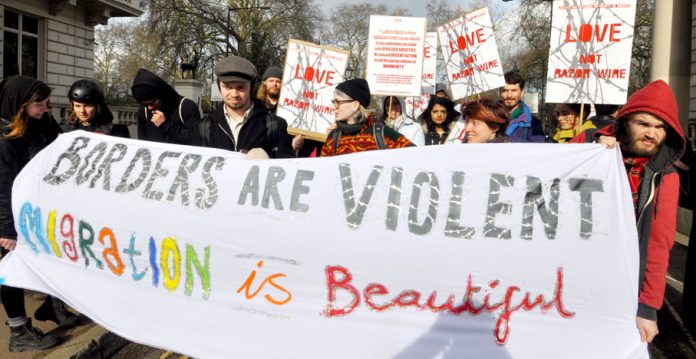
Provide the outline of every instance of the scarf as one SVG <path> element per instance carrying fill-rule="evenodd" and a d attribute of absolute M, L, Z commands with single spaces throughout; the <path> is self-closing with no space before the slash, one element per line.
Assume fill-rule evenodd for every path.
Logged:
<path fill-rule="evenodd" d="M 624 162 L 627 172 L 635 211 L 637 216 L 638 209 L 637 208 L 640 184 L 643 173 L 648 162 L 650 158 L 635 157 L 637 158 L 624 158 Z"/>

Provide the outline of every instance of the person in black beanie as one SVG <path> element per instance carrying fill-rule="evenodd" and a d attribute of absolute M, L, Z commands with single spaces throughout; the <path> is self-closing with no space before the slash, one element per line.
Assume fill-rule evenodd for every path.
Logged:
<path fill-rule="evenodd" d="M 389 148 L 388 149 L 414 146 L 411 142 L 402 135 L 381 122 L 375 120 L 372 114 L 366 110 L 371 100 L 369 85 L 364 79 L 351 79 L 338 84 L 334 92 L 334 99 L 332 103 L 334 107 L 337 127 L 330 132 L 321 152 L 322 157 Z"/>
<path fill-rule="evenodd" d="M 199 123 L 201 119 L 199 110 L 195 102 L 180 95 L 160 77 L 149 71 L 141 68 L 134 79 L 131 89 L 134 98 L 142 105 L 142 109 L 137 112 L 138 126 L 138 139 L 160 142 L 188 145 L 193 144 L 196 140 Z"/>
<path fill-rule="evenodd" d="M 283 70 L 275 66 L 267 68 L 262 77 L 262 82 L 257 93 L 257 99 L 258 99 L 265 103 L 270 112 L 276 113 L 280 93 L 283 74 Z"/>

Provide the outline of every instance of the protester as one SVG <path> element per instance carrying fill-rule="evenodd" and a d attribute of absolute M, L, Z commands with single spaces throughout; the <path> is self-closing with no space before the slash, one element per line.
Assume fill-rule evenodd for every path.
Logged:
<path fill-rule="evenodd" d="M 566 143 L 572 139 L 584 130 L 590 129 L 595 127 L 590 123 L 582 124 L 582 121 L 589 115 L 590 107 L 589 103 L 584 105 L 582 120 L 580 116 L 581 108 L 581 104 L 556 104 L 554 112 L 556 117 L 557 125 L 556 131 L 551 140 L 556 143 Z"/>
<path fill-rule="evenodd" d="M 138 126 L 138 139 L 160 142 L 189 145 L 196 141 L 197 131 L 200 120 L 200 112 L 195 102 L 180 95 L 168 84 L 162 79 L 153 73 L 145 69 L 139 69 L 131 88 L 133 96 L 143 107 L 137 112 Z"/>
<path fill-rule="evenodd" d="M 370 102 L 371 96 L 368 83 L 363 79 L 351 79 L 338 84 L 335 90 L 333 103 L 335 110 L 336 127 L 329 134 L 327 140 L 322 149 L 321 156 L 330 156 L 382 149 L 388 149 L 408 147 L 413 145 L 407 138 L 389 127 L 374 119 L 372 115 L 366 109 Z"/>
<path fill-rule="evenodd" d="M 489 99 L 480 99 L 466 104 L 461 115 L 465 118 L 466 143 L 479 143 L 508 142 L 508 138 L 505 135 L 505 129 L 509 121 L 508 114 L 503 104 Z"/>
<path fill-rule="evenodd" d="M 593 135 L 599 138 L 599 143 L 612 148 L 618 144 L 622 152 L 632 194 L 637 223 L 640 259 L 639 272 L 639 304 L 636 322 L 642 341 L 651 342 L 658 333 L 657 320 L 657 310 L 662 306 L 666 283 L 666 275 L 670 251 L 674 241 L 679 191 L 679 176 L 675 167 L 685 148 L 685 140 L 679 120 L 676 100 L 669 86 L 663 80 L 656 80 L 634 93 L 617 115 L 616 123 L 598 131 Z M 583 143 L 588 133 L 584 132 L 572 140 L 573 143 Z"/>
<path fill-rule="evenodd" d="M 11 76 L 0 82 L 0 121 L 3 131 L 0 141 L 0 212 L 0 250 L 3 256 L 16 247 L 17 237 L 12 210 L 12 186 L 15 178 L 32 157 L 56 139 L 61 130 L 59 126 L 49 113 L 48 103 L 51 90 L 46 84 L 32 78 L 21 76 Z M 0 289 L 0 298 L 8 317 L 7 323 L 10 327 L 9 352 L 47 349 L 59 345 L 60 339 L 52 335 L 45 335 L 39 330 L 32 326 L 31 319 L 26 318 L 26 312 L 23 289 L 3 285 Z M 78 320 L 77 316 L 67 310 L 60 300 L 48 296 L 34 314 L 35 319 L 43 321 L 52 320 L 62 327 L 76 326 Z"/>
<path fill-rule="evenodd" d="M 598 130 L 614 123 L 616 118 L 617 113 L 620 107 L 619 105 L 603 104 L 595 104 L 595 111 L 596 115 L 589 119 L 588 121 L 592 123 Z"/>
<path fill-rule="evenodd" d="M 263 74 L 261 84 L 257 93 L 257 99 L 262 101 L 271 113 L 276 113 L 280 93 L 283 74 L 283 69 L 273 66 L 267 69 Z"/>
<path fill-rule="evenodd" d="M 538 118 L 532 116 L 530 108 L 523 102 L 525 81 L 519 72 L 515 71 L 510 71 L 504 74 L 505 84 L 500 90 L 500 95 L 509 114 L 510 122 L 505 132 L 510 142 L 533 142 L 540 143 L 545 142 L 545 137 L 541 123 Z"/>
<path fill-rule="evenodd" d="M 228 56 L 219 61 L 215 67 L 217 82 L 224 104 L 202 120 L 200 127 L 200 141 L 199 145 L 246 153 L 255 148 L 263 149 L 269 158 L 288 158 L 295 157 L 287 132 L 287 124 L 285 120 L 270 112 L 263 102 L 251 97 L 257 74 L 256 68 L 250 61 L 238 56 Z"/>
<path fill-rule="evenodd" d="M 400 98 L 392 96 L 387 96 L 383 102 L 383 113 L 380 120 L 385 123 L 388 127 L 392 128 L 403 135 L 412 143 L 417 146 L 424 146 L 424 137 L 422 127 L 411 119 L 403 115 L 403 100 Z"/>
<path fill-rule="evenodd" d="M 68 95 L 71 105 L 71 112 L 68 119 L 68 123 L 73 129 L 105 134 L 113 135 L 113 116 L 105 102 L 104 96 L 100 86 L 95 81 L 88 79 L 83 79 L 75 82 L 68 91 Z"/>
<path fill-rule="evenodd" d="M 428 106 L 425 110 L 419 117 L 424 134 L 424 141 L 425 145 L 434 145 L 460 143 L 464 141 L 465 134 L 463 121 L 458 121 L 460 114 L 454 108 L 454 103 L 446 98 L 435 96 L 431 96 Z"/>
<path fill-rule="evenodd" d="M 435 96 L 449 99 L 449 94 L 448 96 L 446 85 L 442 83 L 437 83 L 436 86 L 436 91 Z"/>

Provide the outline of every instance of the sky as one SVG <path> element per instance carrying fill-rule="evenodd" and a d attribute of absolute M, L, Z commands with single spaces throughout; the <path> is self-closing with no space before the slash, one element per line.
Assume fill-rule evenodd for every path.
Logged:
<path fill-rule="evenodd" d="M 323 5 L 324 13 L 329 13 L 328 10 L 340 4 L 355 4 L 367 2 L 374 4 L 374 5 L 383 4 L 387 5 L 388 9 L 393 10 L 396 6 L 409 9 L 411 16 L 424 17 L 427 15 L 426 5 L 428 1 L 426 0 L 409 0 L 391 1 L 383 0 L 385 1 L 371 0 L 320 0 L 319 3 Z M 514 0 L 509 2 L 504 2 L 501 0 L 492 0 L 490 2 L 499 3 L 503 10 L 507 10 L 511 9 L 515 2 Z M 457 2 L 464 5 L 470 1 L 464 0 L 456 1 L 454 0 L 447 0 L 452 8 L 456 7 Z"/>

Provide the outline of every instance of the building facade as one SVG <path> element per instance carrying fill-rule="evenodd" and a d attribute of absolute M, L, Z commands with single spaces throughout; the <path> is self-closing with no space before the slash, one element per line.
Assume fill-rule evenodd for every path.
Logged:
<path fill-rule="evenodd" d="M 0 78 L 18 74 L 36 78 L 43 81 L 54 89 L 50 100 L 54 117 L 60 120 L 67 118 L 69 104 L 67 92 L 72 83 L 81 78 L 94 78 L 94 26 L 106 23 L 110 17 L 130 17 L 142 15 L 141 0 L 1 0 L 0 5 Z M 122 115 L 117 108 L 114 112 L 115 122 L 129 124 L 135 119 L 126 110 Z"/>

